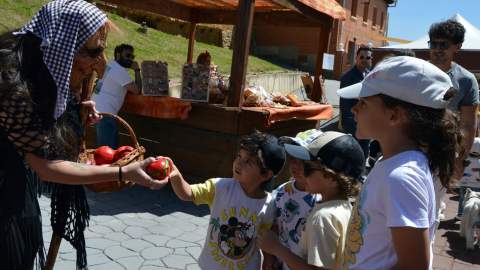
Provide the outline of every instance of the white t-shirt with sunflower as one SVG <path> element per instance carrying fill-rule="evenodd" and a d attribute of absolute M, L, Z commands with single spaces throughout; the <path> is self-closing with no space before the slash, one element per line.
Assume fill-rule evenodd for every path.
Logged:
<path fill-rule="evenodd" d="M 431 243 L 434 238 L 436 214 L 434 185 L 427 158 L 421 151 L 405 151 L 387 159 L 378 161 L 369 174 L 366 180 L 355 206 L 349 223 L 345 255 L 343 259 L 344 265 L 343 269 L 356 270 L 378 270 L 389 269 L 397 263 L 397 258 L 392 239 L 391 228 L 398 227 L 406 227 L 428 229 Z M 430 244 L 430 258 L 432 258 L 432 248 Z"/>
<path fill-rule="evenodd" d="M 204 246 L 199 258 L 199 265 L 201 269 L 215 270 L 219 269 L 244 270 L 257 270 L 261 268 L 261 253 L 255 241 L 258 231 L 271 228 L 273 222 L 275 209 L 273 206 L 273 196 L 269 194 L 263 198 L 259 199 L 250 198 L 244 192 L 239 183 L 235 179 L 229 178 L 213 178 L 201 184 L 191 185 L 195 204 L 208 204 L 210 208 L 211 213 L 210 221 Z"/>

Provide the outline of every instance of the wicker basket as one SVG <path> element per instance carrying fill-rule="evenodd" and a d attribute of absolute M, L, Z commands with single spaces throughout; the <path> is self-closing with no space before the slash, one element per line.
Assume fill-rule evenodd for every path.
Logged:
<path fill-rule="evenodd" d="M 113 163 L 108 165 L 112 167 L 124 166 L 134 161 L 138 161 L 143 160 L 145 152 L 145 148 L 139 145 L 137 138 L 133 130 L 129 124 L 124 120 L 120 117 L 113 114 L 107 113 L 100 113 L 105 117 L 111 117 L 113 118 L 127 129 L 132 140 L 134 150 L 122 158 Z M 125 188 L 133 186 L 134 184 L 133 182 L 129 182 L 128 180 L 120 182 L 119 181 L 103 182 L 102 183 L 90 184 L 85 185 L 86 187 L 95 192 L 112 192 L 119 191 Z M 79 156 L 79 162 L 84 163 L 94 163 L 94 155 L 95 149 L 87 149 L 84 147 Z"/>

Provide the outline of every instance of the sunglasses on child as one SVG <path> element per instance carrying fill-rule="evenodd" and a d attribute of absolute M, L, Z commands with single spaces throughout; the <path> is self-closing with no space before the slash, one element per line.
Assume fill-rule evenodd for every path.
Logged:
<path fill-rule="evenodd" d="M 437 49 L 444 50 L 448 49 L 451 45 L 451 43 L 447 41 L 429 41 L 428 44 L 430 49 Z"/>
<path fill-rule="evenodd" d="M 372 56 L 361 56 L 359 57 L 362 61 L 363 59 L 370 60 L 372 59 Z"/>
<path fill-rule="evenodd" d="M 99 47 L 92 49 L 90 49 L 86 47 L 82 47 L 79 51 L 79 54 L 85 55 L 91 58 L 96 58 L 103 54 L 104 50 L 104 48 L 103 47 Z"/>

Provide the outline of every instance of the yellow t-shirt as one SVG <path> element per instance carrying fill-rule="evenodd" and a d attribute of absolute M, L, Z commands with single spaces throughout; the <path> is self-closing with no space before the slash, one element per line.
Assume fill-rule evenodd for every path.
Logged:
<path fill-rule="evenodd" d="M 301 256 L 306 259 L 308 264 L 332 269 L 336 266 L 341 265 L 341 260 L 345 244 L 347 227 L 349 222 L 352 207 L 349 201 L 345 200 L 333 200 L 317 204 L 312 210 L 306 221 L 305 230 L 302 234 L 300 241 L 301 251 Z"/>
<path fill-rule="evenodd" d="M 193 195 L 195 204 L 207 204 L 210 208 L 210 220 L 204 245 L 198 261 L 201 269 L 218 270 L 224 269 L 241 270 L 257 270 L 261 268 L 261 258 L 260 251 L 255 241 L 257 235 L 260 230 L 271 228 L 275 212 L 273 205 L 273 196 L 269 194 L 263 198 L 257 199 L 251 198 L 246 195 L 240 185 L 235 179 L 229 178 L 216 178 L 210 179 L 201 184 L 191 185 Z"/>

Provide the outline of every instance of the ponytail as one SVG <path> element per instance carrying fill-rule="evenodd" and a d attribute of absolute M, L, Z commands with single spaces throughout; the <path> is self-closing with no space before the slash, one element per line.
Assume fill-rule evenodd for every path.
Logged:
<path fill-rule="evenodd" d="M 386 107 L 391 108 L 398 106 L 404 108 L 409 119 L 409 123 L 405 130 L 409 138 L 414 141 L 421 150 L 427 155 L 432 173 L 438 177 L 443 187 L 448 189 L 450 184 L 451 178 L 455 170 L 457 157 L 463 155 L 465 151 L 462 144 L 463 136 L 460 127 L 458 115 L 447 109 L 434 109 L 409 103 L 383 95 L 379 95 L 383 101 Z"/>

